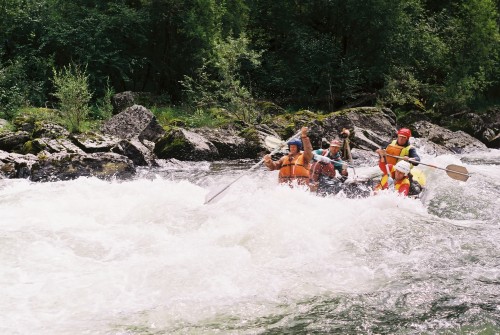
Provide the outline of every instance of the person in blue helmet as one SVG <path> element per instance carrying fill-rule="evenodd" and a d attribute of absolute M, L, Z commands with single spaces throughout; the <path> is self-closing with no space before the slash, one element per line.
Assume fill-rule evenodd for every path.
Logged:
<path fill-rule="evenodd" d="M 291 184 L 295 182 L 300 185 L 308 185 L 310 176 L 309 173 L 311 160 L 313 156 L 311 143 L 308 134 L 308 127 L 301 127 L 301 139 L 296 138 L 291 140 L 287 143 L 289 148 L 289 154 L 282 157 L 277 161 L 272 161 L 271 155 L 264 155 L 264 164 L 271 170 L 279 170 L 279 182 Z M 301 151 L 303 147 L 305 149 Z"/>

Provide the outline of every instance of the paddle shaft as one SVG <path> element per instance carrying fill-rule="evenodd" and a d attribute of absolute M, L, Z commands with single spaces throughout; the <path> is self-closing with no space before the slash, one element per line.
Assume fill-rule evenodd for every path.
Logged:
<path fill-rule="evenodd" d="M 230 187 L 233 184 L 241 178 L 247 174 L 261 165 L 265 160 L 263 157 L 259 162 L 255 164 L 248 170 L 243 173 L 216 193 L 205 200 L 205 204 L 207 204 L 217 197 Z M 286 143 L 284 141 L 284 143 L 275 148 L 274 150 L 270 152 L 270 155 L 276 154 Z M 301 131 L 299 131 L 286 141 L 287 142 L 296 137 L 300 135 Z"/>
<path fill-rule="evenodd" d="M 349 139 L 347 137 L 345 140 L 345 144 L 348 157 L 349 161 L 349 163 L 352 165 L 350 167 L 353 169 L 354 174 L 356 175 L 356 172 L 354 167 L 352 166 L 353 162 L 353 161 L 352 157 L 349 143 Z"/>
<path fill-rule="evenodd" d="M 420 162 L 410 159 L 408 159 L 409 162 L 413 162 L 419 164 L 423 164 L 421 165 L 427 166 L 438 169 L 453 173 L 453 174 L 457 174 L 465 176 L 470 177 L 470 175 L 466 173 L 459 172 L 457 171 L 444 168 L 438 167 L 434 165 L 424 163 Z M 403 159 L 402 157 L 388 154 L 385 155 L 387 156 L 399 159 Z"/>

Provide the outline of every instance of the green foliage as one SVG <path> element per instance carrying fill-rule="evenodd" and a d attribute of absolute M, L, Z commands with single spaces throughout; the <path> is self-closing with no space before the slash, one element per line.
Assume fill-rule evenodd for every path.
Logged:
<path fill-rule="evenodd" d="M 113 108 L 111 101 L 112 98 L 115 93 L 108 80 L 105 90 L 104 96 L 98 99 L 95 105 L 91 107 L 90 113 L 90 117 L 95 120 L 107 120 L 112 116 Z"/>
<path fill-rule="evenodd" d="M 227 109 L 229 113 L 238 119 L 250 123 L 254 122 L 258 114 L 255 102 L 252 96 L 250 89 L 243 85 L 241 72 L 242 62 L 247 62 L 248 66 L 256 67 L 260 65 L 260 53 L 253 51 L 249 49 L 249 40 L 244 34 L 237 38 L 228 37 L 225 41 L 219 41 L 215 43 L 213 58 L 205 60 L 205 64 L 198 70 L 196 78 L 186 76 L 182 82 L 188 99 L 195 107 L 196 112 L 201 108 L 219 107 Z"/>
<path fill-rule="evenodd" d="M 87 86 L 94 96 L 90 119 L 102 120 L 110 116 L 108 100 L 110 92 L 130 90 L 168 97 L 170 103 L 189 103 L 191 118 L 208 123 L 212 113 L 209 108 L 225 109 L 237 119 L 252 122 L 261 117 L 255 107 L 255 99 L 270 101 L 285 108 L 321 108 L 331 111 L 347 105 L 371 104 L 373 100 L 363 100 L 363 96 L 379 96 L 378 102 L 401 110 L 415 108 L 447 114 L 474 104 L 487 96 L 484 101 L 498 101 L 500 97 L 500 39 L 497 0 L 432 1 L 416 0 L 333 0 L 327 1 L 251 0 L 176 0 L 130 1 L 2 0 L 0 8 L 0 116 L 12 120 L 22 106 L 47 106 L 53 103 L 54 83 L 51 79 L 53 68 L 61 69 L 70 64 L 86 64 Z"/>
<path fill-rule="evenodd" d="M 83 128 L 84 123 L 90 111 L 89 102 L 92 96 L 88 87 L 88 76 L 85 71 L 85 70 L 76 65 L 70 65 L 58 71 L 54 68 L 53 72 L 54 74 L 53 80 L 56 91 L 53 95 L 60 100 L 60 112 L 68 128 L 72 132 L 80 132 Z"/>
<path fill-rule="evenodd" d="M 18 62 L 4 68 L 0 68 L 0 118 L 4 118 L 11 121 L 14 117 L 18 109 L 25 104 L 26 98 L 26 93 L 24 87 L 22 86 L 24 75 L 22 68 Z"/>
<path fill-rule="evenodd" d="M 216 108 L 204 109 L 198 109 L 193 112 L 188 107 L 176 107 L 170 106 L 161 108 L 156 107 L 152 108 L 152 112 L 156 117 L 159 123 L 164 127 L 173 126 L 190 127 L 194 128 L 201 127 L 208 127 L 212 128 L 221 126 L 228 123 L 230 121 L 227 115 L 225 115 L 224 111 Z"/>

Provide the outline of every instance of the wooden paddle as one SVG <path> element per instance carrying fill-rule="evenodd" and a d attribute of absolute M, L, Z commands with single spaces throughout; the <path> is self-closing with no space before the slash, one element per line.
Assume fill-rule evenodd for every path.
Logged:
<path fill-rule="evenodd" d="M 412 163 L 420 164 L 434 168 L 446 171 L 447 175 L 453 179 L 466 182 L 470 176 L 470 175 L 465 167 L 453 164 L 449 165 L 445 168 L 438 167 L 434 165 L 424 163 L 412 160 L 413 159 L 408 159 L 409 162 Z M 404 159 L 401 157 L 388 154 L 385 155 L 387 156 L 399 159 Z"/>
<path fill-rule="evenodd" d="M 231 182 L 219 189 L 211 192 L 206 196 L 204 205 L 209 203 L 217 197 L 219 196 L 225 191 L 233 184 L 241 178 L 250 172 L 258 167 L 264 162 L 264 158 L 257 163 L 253 165 L 250 169 L 243 173 Z M 297 137 L 301 134 L 300 130 L 299 132 L 295 134 L 289 139 L 285 142 L 281 141 L 281 139 L 279 139 L 279 143 L 276 145 L 275 149 L 270 152 L 270 156 L 276 153 L 281 150 L 282 147 L 286 145 L 286 142 L 290 141 L 293 138 Z M 267 144 L 267 136 L 265 140 L 267 146 L 272 147 Z"/>

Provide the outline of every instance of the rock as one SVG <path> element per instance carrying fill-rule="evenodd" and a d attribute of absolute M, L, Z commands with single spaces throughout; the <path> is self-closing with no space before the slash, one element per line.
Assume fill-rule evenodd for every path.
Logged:
<path fill-rule="evenodd" d="M 157 121 L 155 116 L 149 110 L 142 106 L 138 105 L 135 105 L 126 109 L 122 112 L 114 116 L 105 123 L 102 128 L 102 132 L 105 134 L 115 136 L 121 139 L 129 139 L 137 137 L 141 140 L 147 140 L 155 142 L 159 139 L 164 136 L 165 132 Z"/>
<path fill-rule="evenodd" d="M 390 142 L 396 131 L 395 115 L 390 109 L 384 108 L 382 109 L 374 107 L 361 107 L 357 108 L 344 110 L 332 113 L 323 119 L 321 137 L 325 137 L 330 140 L 338 137 L 343 128 L 348 128 L 351 132 L 350 141 L 353 146 L 361 149 L 370 150 L 374 150 Z"/>
<path fill-rule="evenodd" d="M 113 178 L 124 179 L 131 178 L 135 173 L 135 168 L 133 162 L 125 156 L 113 153 L 98 153 L 81 155 L 77 154 L 58 153 L 39 158 L 39 160 L 32 166 L 30 179 L 37 182 L 42 181 L 69 180 L 84 176 L 89 177 L 94 176 L 103 179 L 109 179 Z"/>
<path fill-rule="evenodd" d="M 201 135 L 194 132 L 179 128 L 171 131 L 155 144 L 154 152 L 158 158 L 166 159 L 171 158 L 175 158 L 181 160 L 199 161 L 204 160 L 212 160 L 219 157 L 218 151 L 214 144 Z"/>
<path fill-rule="evenodd" d="M 118 93 L 114 95 L 111 99 L 111 103 L 113 107 L 113 115 L 119 114 L 127 108 L 132 106 L 135 104 L 135 100 L 134 93 L 130 91 L 126 91 L 124 92 Z"/>
<path fill-rule="evenodd" d="M 440 146 L 453 153 L 459 154 L 468 153 L 479 150 L 485 150 L 487 149 L 486 145 L 463 131 L 456 131 L 454 132 L 433 124 L 427 121 L 420 121 L 413 124 L 413 135 L 416 137 L 422 137 L 435 144 Z"/>
<path fill-rule="evenodd" d="M 37 154 L 43 151 L 50 153 L 72 153 L 85 154 L 85 152 L 78 147 L 69 140 L 65 138 L 56 139 L 44 138 L 38 138 L 31 141 L 26 142 L 23 147 L 23 154 Z"/>
<path fill-rule="evenodd" d="M 25 131 L 18 131 L 16 132 L 8 132 L 0 133 L 0 150 L 9 151 L 7 152 L 16 151 L 21 152 L 24 143 L 30 139 L 30 134 Z"/>
<path fill-rule="evenodd" d="M 113 151 L 120 154 L 125 156 L 131 159 L 136 166 L 149 166 L 156 165 L 155 158 L 156 158 L 151 149 L 149 148 L 136 138 L 136 139 L 125 140 L 121 140 L 118 145 Z M 149 142 L 148 144 L 153 143 Z"/>
<path fill-rule="evenodd" d="M 57 124 L 47 122 L 36 123 L 32 135 L 33 138 L 41 138 L 41 137 L 54 139 L 58 138 L 67 137 L 69 136 L 69 132 L 63 127 Z"/>
<path fill-rule="evenodd" d="M 31 171 L 32 167 L 39 159 L 35 156 L 30 154 L 26 155 L 23 155 L 15 153 L 10 153 L 0 150 L 0 176 L 7 178 L 27 178 L 31 175 Z"/>
<path fill-rule="evenodd" d="M 105 152 L 110 152 L 114 148 L 120 143 L 121 139 L 114 136 L 95 133 L 86 133 L 82 134 L 72 134 L 70 137 L 74 143 L 86 153 Z"/>

